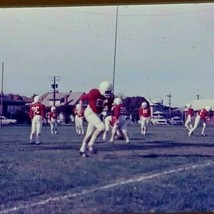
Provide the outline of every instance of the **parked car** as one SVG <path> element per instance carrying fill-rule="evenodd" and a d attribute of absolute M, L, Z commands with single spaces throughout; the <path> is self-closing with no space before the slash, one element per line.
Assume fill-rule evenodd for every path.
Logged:
<path fill-rule="evenodd" d="M 171 117 L 173 118 L 169 119 L 169 124 L 172 125 L 183 125 L 184 123 L 184 122 L 180 117 L 176 116 L 177 117 Z"/>
<path fill-rule="evenodd" d="M 0 123 L 3 125 L 12 125 L 17 123 L 17 120 L 15 119 L 8 119 L 8 118 L 4 116 L 0 116 Z"/>
<path fill-rule="evenodd" d="M 168 125 L 168 123 L 167 119 L 160 115 L 158 116 L 153 116 L 151 119 L 151 124 L 154 125 Z"/>

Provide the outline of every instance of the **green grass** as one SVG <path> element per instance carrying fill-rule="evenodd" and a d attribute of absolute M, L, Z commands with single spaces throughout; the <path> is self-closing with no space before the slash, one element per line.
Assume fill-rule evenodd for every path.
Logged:
<path fill-rule="evenodd" d="M 13 213 L 114 213 L 122 213 L 192 211 L 214 211 L 214 187 L 213 182 L 214 172 L 212 163 L 214 154 L 213 127 L 207 127 L 207 137 L 200 137 L 200 126 L 191 138 L 187 137 L 187 132 L 184 127 L 160 126 L 149 126 L 148 136 L 140 136 L 140 127 L 132 124 L 129 128 L 131 144 L 127 145 L 122 141 L 117 141 L 112 145 L 104 142 L 99 138 L 96 144 L 99 153 L 83 160 L 79 155 L 79 150 L 83 136 L 76 136 L 74 126 L 69 126 L 59 126 L 59 135 L 51 135 L 49 126 L 43 127 L 42 145 L 29 145 L 30 126 L 22 126 L 4 127 L 0 129 L 0 212 L 15 207 L 26 205 L 25 209 L 19 209 Z M 147 179 L 139 182 L 135 181 L 122 185 L 116 185 L 110 188 L 102 189 L 106 185 L 150 175 L 188 166 L 206 163 L 211 162 L 209 166 L 180 171 Z M 47 199 L 69 195 L 61 200 L 50 201 L 47 203 L 30 206 L 34 203 L 43 201 Z M 75 193 L 83 193 L 78 195 Z"/>

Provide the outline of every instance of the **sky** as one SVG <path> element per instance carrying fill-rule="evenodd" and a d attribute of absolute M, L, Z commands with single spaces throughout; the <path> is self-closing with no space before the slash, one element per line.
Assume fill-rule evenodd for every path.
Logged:
<path fill-rule="evenodd" d="M 0 50 L 1 76 L 3 84 L 3 90 L 5 94 L 12 93 L 27 96 L 35 94 L 43 94 L 52 90 L 51 86 L 55 75 L 60 92 L 87 92 L 92 88 L 97 88 L 102 80 L 114 81 L 114 93 L 126 96 L 141 96 L 154 101 L 162 101 L 165 105 L 169 104 L 169 94 L 171 94 L 171 106 L 182 107 L 199 95 L 200 99 L 213 99 L 214 83 L 214 3 L 186 4 L 138 5 L 118 6 L 118 18 L 116 23 L 116 16 L 117 6 L 95 6 L 73 7 L 0 8 Z"/>

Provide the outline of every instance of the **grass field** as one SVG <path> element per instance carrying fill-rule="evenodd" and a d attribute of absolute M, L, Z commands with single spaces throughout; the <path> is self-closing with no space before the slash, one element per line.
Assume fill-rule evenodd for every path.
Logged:
<path fill-rule="evenodd" d="M 105 143 L 99 138 L 96 147 L 99 153 L 85 159 L 79 156 L 79 149 L 83 137 L 75 134 L 74 126 L 59 126 L 59 135 L 51 135 L 49 126 L 43 127 L 42 140 L 42 145 L 29 145 L 30 126 L 13 126 L 0 128 L 0 214 L 7 213 L 29 213 L 33 214 L 46 213 L 50 214 L 67 213 L 121 213 L 166 212 L 201 212 L 214 211 L 214 127 L 207 127 L 207 137 L 200 136 L 200 126 L 191 138 L 187 137 L 187 132 L 184 127 L 164 126 L 150 126 L 147 136 L 140 136 L 140 126 L 136 124 L 129 127 L 129 133 L 131 142 L 128 146 L 122 141 L 117 141 L 113 144 Z"/>

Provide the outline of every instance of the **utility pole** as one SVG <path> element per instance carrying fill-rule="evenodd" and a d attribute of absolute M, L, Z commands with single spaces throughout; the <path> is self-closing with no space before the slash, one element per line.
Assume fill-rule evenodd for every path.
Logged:
<path fill-rule="evenodd" d="M 54 84 L 51 84 L 52 89 L 53 87 L 53 106 L 55 106 L 56 98 L 56 89 L 58 89 L 58 83 L 57 85 L 56 81 L 59 81 L 60 77 L 58 76 L 53 76 L 53 81 L 52 79 L 53 83 Z"/>
<path fill-rule="evenodd" d="M 2 120 L 3 106 L 3 85 L 4 71 L 4 63 L 2 63 L 2 73 L 1 88 L 1 103 L 0 116 L 1 116 L 0 123 L 0 128 L 2 128 Z"/>
<path fill-rule="evenodd" d="M 169 109 L 169 118 L 171 118 L 171 100 L 172 96 L 171 93 L 167 95 L 167 96 L 169 100 L 168 99 Z"/>
<path fill-rule="evenodd" d="M 114 57 L 113 72 L 113 92 L 114 94 L 115 82 L 115 72 L 116 62 L 116 58 L 117 44 L 117 35 L 118 21 L 118 7 L 117 5 L 116 12 L 116 18 L 115 33 L 115 40 L 114 53 Z"/>

